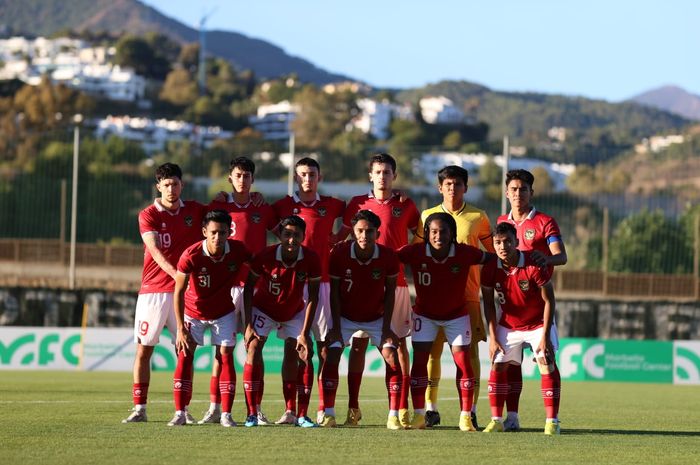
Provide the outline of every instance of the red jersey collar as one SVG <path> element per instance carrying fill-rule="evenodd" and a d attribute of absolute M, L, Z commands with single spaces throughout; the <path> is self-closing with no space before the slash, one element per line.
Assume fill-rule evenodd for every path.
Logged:
<path fill-rule="evenodd" d="M 249 199 L 247 203 L 243 204 L 238 204 L 234 199 L 234 197 L 232 193 L 227 193 L 227 203 L 231 203 L 235 204 L 238 208 L 244 209 L 251 205 L 252 201 L 250 196 L 249 194 Z"/>
<path fill-rule="evenodd" d="M 377 259 L 379 256 L 379 248 L 378 244 L 375 243 L 372 257 L 368 260 L 366 262 L 362 262 L 357 256 L 355 252 L 355 249 L 356 241 L 353 241 L 350 247 L 350 257 L 355 260 L 359 263 L 364 265 L 367 264 L 371 263 L 371 261 Z"/>
<path fill-rule="evenodd" d="M 310 207 L 314 205 L 318 202 L 320 201 L 320 195 L 317 191 L 316 195 L 315 200 L 310 203 L 304 202 L 300 199 L 298 191 L 295 191 L 292 196 L 293 199 L 295 203 L 300 203 L 306 206 Z"/>
<path fill-rule="evenodd" d="M 216 259 L 211 256 L 206 245 L 206 239 L 202 241 L 202 246 L 203 254 L 208 257 L 213 261 L 217 263 L 221 262 L 224 258 L 229 252 L 230 248 L 228 240 L 225 243 L 224 248 L 224 252 L 220 258 Z"/>
<path fill-rule="evenodd" d="M 532 220 L 536 213 L 537 213 L 536 208 L 532 206 L 530 211 L 523 221 L 528 220 Z M 508 214 L 508 215 L 507 219 L 512 222 L 515 222 L 514 218 L 513 220 L 512 209 Z"/>
<path fill-rule="evenodd" d="M 519 258 L 516 267 L 510 269 L 514 270 L 516 268 L 523 268 L 525 265 L 525 254 L 521 251 L 519 251 Z M 507 273 L 511 273 L 504 267 L 502 260 L 499 258 L 497 258 L 497 268 L 502 270 Z"/>
<path fill-rule="evenodd" d="M 160 212 L 166 212 L 172 215 L 175 215 L 179 213 L 179 209 L 185 206 L 185 204 L 183 200 L 182 199 L 178 199 L 178 209 L 174 212 L 173 212 L 162 206 L 162 205 L 159 198 L 154 199 L 154 205 L 156 209 Z"/>
<path fill-rule="evenodd" d="M 432 256 L 430 246 L 427 242 L 425 246 L 426 248 L 426 256 L 431 258 L 437 263 L 444 263 L 447 259 L 455 256 L 455 252 L 456 250 L 455 245 L 453 242 L 450 246 L 450 248 L 448 254 L 446 258 L 442 260 L 438 260 Z"/>
<path fill-rule="evenodd" d="M 286 268 L 291 268 L 295 266 L 298 262 L 304 258 L 303 249 L 303 247 L 300 247 L 298 253 L 297 257 L 295 261 L 292 265 L 288 266 L 287 266 L 282 257 L 282 245 L 278 245 L 276 249 L 275 256 L 276 260 L 283 264 Z"/>

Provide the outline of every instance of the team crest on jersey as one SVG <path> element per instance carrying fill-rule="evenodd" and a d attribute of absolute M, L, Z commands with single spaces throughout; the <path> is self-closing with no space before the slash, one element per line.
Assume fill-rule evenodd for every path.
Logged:
<path fill-rule="evenodd" d="M 317 211 L 321 217 L 325 217 L 327 213 L 327 209 L 324 207 L 319 207 Z"/>
<path fill-rule="evenodd" d="M 392 211 L 391 209 L 392 215 L 394 217 L 400 217 L 402 213 L 402 209 L 398 207 L 392 207 Z"/>
<path fill-rule="evenodd" d="M 345 273 L 346 277 L 351 277 L 352 273 L 350 268 L 346 269 Z"/>
<path fill-rule="evenodd" d="M 298 209 L 300 208 L 295 207 L 294 209 L 293 207 L 292 214 L 294 215 L 298 215 L 300 210 Z"/>
<path fill-rule="evenodd" d="M 167 226 L 165 222 L 163 222 L 161 226 L 162 229 L 167 229 Z"/>
<path fill-rule="evenodd" d="M 228 270 L 231 272 L 233 272 L 237 270 L 237 264 L 234 262 L 230 262 L 228 265 Z"/>
<path fill-rule="evenodd" d="M 427 269 L 427 264 L 423 263 L 421 265 L 421 269 Z"/>
<path fill-rule="evenodd" d="M 206 267 L 202 267 L 201 272 L 199 273 L 203 274 L 207 274 L 208 271 Z"/>
<path fill-rule="evenodd" d="M 193 223 L 193 219 L 192 216 L 188 215 L 186 217 L 185 215 L 184 221 L 186 226 L 191 227 Z"/>
<path fill-rule="evenodd" d="M 251 216 L 251 221 L 256 224 L 260 223 L 261 219 L 261 217 L 259 213 L 253 213 Z"/>
<path fill-rule="evenodd" d="M 450 267 L 450 271 L 454 274 L 455 274 L 460 272 L 461 268 L 458 264 L 454 264 Z"/>
<path fill-rule="evenodd" d="M 523 292 L 527 292 L 529 289 L 529 281 L 525 280 L 520 280 L 519 279 L 518 284 L 520 288 Z"/>
<path fill-rule="evenodd" d="M 524 238 L 527 240 L 533 240 L 535 236 L 535 230 L 533 229 L 526 229 L 524 233 Z"/>
<path fill-rule="evenodd" d="M 373 269 L 371 273 L 372 279 L 377 280 L 381 278 L 381 270 L 379 269 Z"/>
<path fill-rule="evenodd" d="M 307 273 L 305 272 L 300 272 L 296 274 L 298 281 L 306 281 L 307 279 Z"/>

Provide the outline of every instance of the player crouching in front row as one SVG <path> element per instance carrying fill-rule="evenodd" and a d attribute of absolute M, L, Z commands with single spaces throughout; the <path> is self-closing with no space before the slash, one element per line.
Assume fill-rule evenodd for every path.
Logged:
<path fill-rule="evenodd" d="M 545 435 L 560 434 L 558 415 L 561 382 L 555 359 L 555 353 L 558 343 L 551 330 L 555 308 L 555 300 L 549 268 L 537 266 L 527 252 L 518 251 L 517 229 L 511 224 L 503 222 L 497 225 L 493 237 L 494 245 L 498 259 L 483 267 L 481 278 L 485 314 L 489 329 L 490 356 L 493 363 L 488 386 L 492 420 L 483 432 L 503 432 L 503 408 L 508 391 L 507 368 L 509 364 L 521 364 L 523 344 L 529 344 L 533 349 L 541 375 L 541 388 L 546 414 Z M 502 311 L 500 320 L 497 325 L 494 295 L 494 290 Z"/>
<path fill-rule="evenodd" d="M 398 258 L 393 250 L 377 243 L 381 221 L 376 214 L 368 210 L 360 210 L 353 217 L 351 221 L 354 240 L 338 244 L 330 254 L 331 304 L 333 326 L 328 336 L 328 355 L 323 368 L 322 384 L 325 412 L 321 425 L 325 427 L 336 427 L 335 400 L 340 372 L 338 368 L 344 345 L 352 344 L 354 332 L 362 331 L 368 334 L 371 341 L 379 350 L 386 363 L 386 382 L 389 400 L 389 414 L 386 427 L 393 430 L 403 429 L 399 421 L 398 414 L 402 384 L 402 378 L 397 352 L 398 338 L 391 329 L 396 283 L 399 270 Z"/>
<path fill-rule="evenodd" d="M 262 364 L 262 350 L 270 330 L 277 329 L 277 336 L 285 341 L 282 369 L 283 393 L 287 409 L 277 424 L 293 424 L 303 427 L 313 427 L 317 426 L 307 415 L 314 375 L 312 359 L 313 351 L 310 333 L 318 301 L 319 284 L 321 279 L 321 267 L 318 255 L 309 248 L 302 246 L 306 228 L 304 220 L 297 216 L 290 216 L 283 219 L 278 226 L 280 244 L 267 247 L 258 254 L 251 263 L 249 276 L 244 289 L 244 303 L 246 327 L 245 334 L 247 357 L 244 369 L 244 387 L 248 408 L 248 415 L 245 426 L 258 426 L 257 401 L 263 375 Z M 303 290 L 308 284 L 308 302 L 304 305 Z"/>
<path fill-rule="evenodd" d="M 464 431 L 476 431 L 471 420 L 471 409 L 473 401 L 474 379 L 470 358 L 471 327 L 465 293 L 470 266 L 481 264 L 495 256 L 471 246 L 455 242 L 457 227 L 454 218 L 445 212 L 430 214 L 425 221 L 423 235 L 427 242 L 404 246 L 398 252 L 400 260 L 411 267 L 416 293 L 413 319 L 412 342 L 414 351 L 411 372 L 411 392 L 414 414 L 410 427 L 414 429 L 426 428 L 425 413 L 425 395 L 428 383 L 427 363 L 433 343 L 441 326 L 448 340 L 456 367 L 456 379 L 461 409 L 459 428 Z"/>
<path fill-rule="evenodd" d="M 175 281 L 174 302 L 177 330 L 176 349 L 178 353 L 178 361 L 174 376 L 174 398 L 176 413 L 167 426 L 181 426 L 186 424 L 185 406 L 189 403 L 192 393 L 193 364 L 195 348 L 204 343 L 204 329 L 210 328 L 212 341 L 221 357 L 222 368 L 219 382 L 222 404 L 221 425 L 225 427 L 236 426 L 230 415 L 235 393 L 236 377 L 232 355 L 236 340 L 236 322 L 230 290 L 235 283 L 236 276 L 242 264 L 250 260 L 251 254 L 242 242 L 228 239 L 231 231 L 231 218 L 225 210 L 215 210 L 207 213 L 203 221 L 202 231 L 205 239 L 189 247 L 179 259 Z"/>

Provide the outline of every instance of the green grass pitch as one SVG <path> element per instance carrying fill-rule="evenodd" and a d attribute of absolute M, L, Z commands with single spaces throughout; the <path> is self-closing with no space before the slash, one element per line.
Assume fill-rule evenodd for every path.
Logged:
<path fill-rule="evenodd" d="M 387 407 L 383 379 L 369 378 L 362 383 L 361 404 L 364 417 L 360 428 L 306 429 L 283 426 L 226 429 L 216 425 L 169 428 L 165 425 L 173 413 L 170 374 L 156 373 L 151 383 L 147 424 L 120 424 L 131 406 L 129 373 L 89 372 L 1 371 L 0 376 L 0 464 L 135 464 L 173 463 L 202 464 L 228 463 L 415 464 L 421 463 L 440 464 L 571 464 L 700 464 L 700 386 L 641 384 L 563 382 L 561 415 L 563 434 L 557 438 L 542 435 L 544 412 L 537 382 L 526 382 L 521 403 L 521 432 L 497 434 L 465 433 L 457 429 L 458 409 L 454 380 L 442 380 L 440 407 L 444 426 L 424 431 L 390 431 L 385 429 Z M 268 376 L 263 408 L 270 418 L 277 418 L 283 411 L 279 376 Z M 191 410 L 197 418 L 208 406 L 208 373 L 197 373 Z M 344 421 L 347 400 L 345 379 L 341 379 L 337 407 L 339 421 Z M 242 424 L 245 412 L 239 373 L 237 398 L 234 404 L 234 418 Z M 488 417 L 488 401 L 484 382 L 479 403 L 479 419 L 482 427 Z M 312 411 L 316 405 L 316 385 L 312 397 Z"/>

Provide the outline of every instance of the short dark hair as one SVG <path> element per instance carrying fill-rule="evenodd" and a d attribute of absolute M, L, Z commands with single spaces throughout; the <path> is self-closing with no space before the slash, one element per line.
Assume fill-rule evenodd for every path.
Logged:
<path fill-rule="evenodd" d="M 433 221 L 442 221 L 446 223 L 452 234 L 452 242 L 456 242 L 457 232 L 457 227 L 456 222 L 452 216 L 447 213 L 443 212 L 437 212 L 429 215 L 426 219 L 424 225 L 423 232 L 425 241 L 428 242 L 429 233 L 430 225 Z"/>
<path fill-rule="evenodd" d="M 392 168 L 392 170 L 395 174 L 396 170 L 396 161 L 390 154 L 386 153 L 379 153 L 372 156 L 369 163 L 369 170 L 371 173 L 372 168 L 375 163 L 384 163 L 389 164 Z"/>
<path fill-rule="evenodd" d="M 230 165 L 229 172 L 230 174 L 235 168 L 239 168 L 240 170 L 249 172 L 254 175 L 255 171 L 255 165 L 253 161 L 246 157 L 242 156 L 234 159 L 230 161 Z"/>
<path fill-rule="evenodd" d="M 494 231 L 494 235 L 501 235 L 512 234 L 517 239 L 517 231 L 514 225 L 508 222 L 502 222 L 498 223 Z"/>
<path fill-rule="evenodd" d="M 439 183 L 441 186 L 445 179 L 463 179 L 465 186 L 468 185 L 468 179 L 469 177 L 468 170 L 462 167 L 455 165 L 450 165 L 443 168 L 437 173 Z"/>
<path fill-rule="evenodd" d="M 305 235 L 306 225 L 304 220 L 300 217 L 296 215 L 292 215 L 287 217 L 286 217 L 281 220 L 278 226 L 278 231 L 280 234 L 284 230 L 286 226 L 294 226 L 300 228 Z"/>
<path fill-rule="evenodd" d="M 351 222 L 352 226 L 355 226 L 359 221 L 364 220 L 368 222 L 373 226 L 378 229 L 381 225 L 381 220 L 376 214 L 369 210 L 360 210 L 352 217 Z"/>
<path fill-rule="evenodd" d="M 315 159 L 308 157 L 304 157 L 297 161 L 295 165 L 295 169 L 300 166 L 315 167 L 318 171 L 320 175 L 321 169 L 319 164 Z"/>
<path fill-rule="evenodd" d="M 505 182 L 506 188 L 512 180 L 519 180 L 525 183 L 532 189 L 534 184 L 534 177 L 531 172 L 524 169 L 516 169 L 507 171 Z"/>
<path fill-rule="evenodd" d="M 158 184 L 161 180 L 176 177 L 182 181 L 182 169 L 176 164 L 167 162 L 157 167 L 155 174 L 156 181 Z"/>
<path fill-rule="evenodd" d="M 212 210 L 206 213 L 202 222 L 202 227 L 206 227 L 210 222 L 220 223 L 221 224 L 226 224 L 228 228 L 231 228 L 231 218 L 228 212 L 220 209 L 215 209 L 217 210 Z"/>

